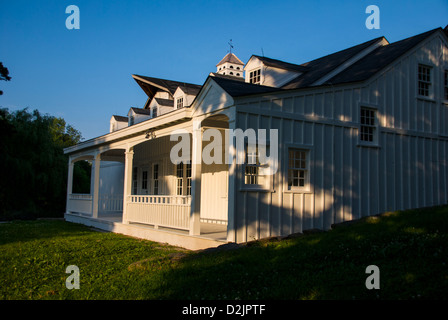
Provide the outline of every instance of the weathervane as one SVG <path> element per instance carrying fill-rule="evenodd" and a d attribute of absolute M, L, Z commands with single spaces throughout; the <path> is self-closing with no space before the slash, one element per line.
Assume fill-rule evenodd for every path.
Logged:
<path fill-rule="evenodd" d="M 230 47 L 230 53 L 232 53 L 233 44 L 232 43 L 232 39 L 230 39 L 230 41 L 228 43 Z"/>

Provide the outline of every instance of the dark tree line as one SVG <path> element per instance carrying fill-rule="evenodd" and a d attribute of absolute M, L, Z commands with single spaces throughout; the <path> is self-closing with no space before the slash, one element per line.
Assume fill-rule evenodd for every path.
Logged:
<path fill-rule="evenodd" d="M 82 137 L 79 131 L 66 124 L 64 119 L 42 114 L 37 110 L 31 112 L 27 109 L 11 112 L 7 109 L 0 109 L 0 220 L 21 218 L 52 217 L 61 217 L 65 211 L 68 167 L 68 156 L 63 154 L 63 149 L 80 142 Z M 90 182 L 89 165 L 84 163 L 76 166 L 74 179 L 79 185 L 74 185 L 72 189 L 81 191 L 86 189 Z"/>

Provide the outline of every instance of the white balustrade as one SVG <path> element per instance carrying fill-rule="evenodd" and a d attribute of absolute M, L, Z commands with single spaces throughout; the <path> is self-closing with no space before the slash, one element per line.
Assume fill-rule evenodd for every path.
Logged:
<path fill-rule="evenodd" d="M 91 215 L 92 213 L 92 195 L 88 194 L 70 194 L 67 200 L 68 201 L 68 205 L 67 207 L 69 212 L 72 212 L 86 214 Z"/>
<path fill-rule="evenodd" d="M 190 216 L 191 196 L 176 196 L 142 195 L 132 195 L 128 197 L 127 206 L 127 220 L 130 222 L 154 225 L 155 228 L 162 227 L 166 227 L 187 230 L 190 228 Z"/>
<path fill-rule="evenodd" d="M 99 198 L 99 212 L 104 213 L 122 212 L 123 208 L 123 194 L 113 195 L 102 194 Z"/>

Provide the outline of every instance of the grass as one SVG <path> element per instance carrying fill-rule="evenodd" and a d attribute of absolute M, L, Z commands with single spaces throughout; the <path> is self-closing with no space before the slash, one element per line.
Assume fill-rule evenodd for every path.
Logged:
<path fill-rule="evenodd" d="M 17 221 L 0 224 L 0 299 L 311 299 L 448 299 L 448 206 L 438 207 L 389 213 L 376 217 L 365 218 L 353 224 L 339 226 L 330 231 L 300 236 L 288 239 L 255 241 L 235 250 L 208 250 L 201 252 L 193 252 L 149 241 L 135 239 L 117 234 L 98 232 L 84 226 L 61 221 L 38 220 L 34 221 Z M 68 290 L 65 286 L 66 275 L 65 268 L 69 265 L 77 265 L 80 270 L 80 290 Z M 364 271 L 368 265 L 377 265 L 380 270 L 380 290 L 367 290 L 364 283 L 369 275 Z"/>

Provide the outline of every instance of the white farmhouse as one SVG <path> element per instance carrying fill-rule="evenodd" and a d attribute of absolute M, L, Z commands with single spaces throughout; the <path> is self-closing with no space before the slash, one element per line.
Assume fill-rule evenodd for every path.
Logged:
<path fill-rule="evenodd" d="M 308 62 L 297 64 L 254 55 L 244 64 L 232 52 L 225 56 L 202 85 L 198 85 L 137 75 L 132 76 L 148 97 L 142 108 L 131 108 L 126 116 L 112 116 L 110 123 L 110 133 L 65 149 L 69 157 L 69 175 L 66 220 L 81 223 L 116 232 L 195 249 L 301 232 L 308 229 L 330 229 L 333 224 L 393 210 L 423 207 L 448 203 L 448 28 L 439 28 L 392 43 L 381 37 Z M 243 140 L 243 150 L 237 150 L 237 139 L 217 141 L 209 138 L 208 129 L 214 129 L 225 137 L 229 132 L 267 129 L 267 138 L 264 146 L 271 152 L 278 151 L 277 171 L 272 175 L 266 170 L 272 163 L 264 163 L 259 148 L 252 152 Z M 91 189 L 89 194 L 72 193 L 73 164 L 81 159 L 92 162 Z M 172 138 L 172 132 L 185 131 L 191 150 L 183 162 L 174 163 L 169 155 L 180 140 Z M 212 144 L 216 161 L 211 163 L 201 160 Z M 239 152 L 248 162 L 224 161 Z"/>

